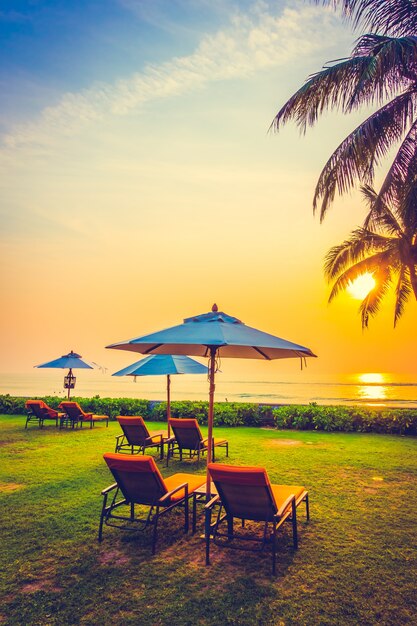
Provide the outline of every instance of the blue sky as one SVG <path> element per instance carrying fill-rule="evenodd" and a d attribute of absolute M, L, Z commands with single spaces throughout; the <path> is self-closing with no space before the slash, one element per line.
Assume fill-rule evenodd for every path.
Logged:
<path fill-rule="evenodd" d="M 104 345 L 178 323 L 182 318 L 209 310 L 214 301 L 224 310 L 251 325 L 309 347 L 320 356 L 315 371 L 403 371 L 414 366 L 403 360 L 403 342 L 409 341 L 414 309 L 393 332 L 390 309 L 365 336 L 361 331 L 356 302 L 343 296 L 329 308 L 322 270 L 324 253 L 359 223 L 364 211 L 355 193 L 337 202 L 322 226 L 312 214 L 311 205 L 315 182 L 329 154 L 364 114 L 348 119 L 332 113 L 303 138 L 291 124 L 275 136 L 267 132 L 275 112 L 312 72 L 318 71 L 326 61 L 348 55 L 355 36 L 332 11 L 305 1 L 289 2 L 184 0 L 33 2 L 4 2 L 0 11 L 1 44 L 0 93 L 1 243 L 3 271 L 0 288 L 7 296 L 7 306 L 1 311 L 3 356 L 0 369 L 28 371 L 33 364 L 71 348 L 115 370 L 127 365 L 126 355 L 105 351 Z M 27 308 L 27 301 L 34 302 L 44 293 L 51 306 Z M 63 347 L 63 314 L 70 316 Z M 72 306 L 74 298 L 88 306 Z"/>

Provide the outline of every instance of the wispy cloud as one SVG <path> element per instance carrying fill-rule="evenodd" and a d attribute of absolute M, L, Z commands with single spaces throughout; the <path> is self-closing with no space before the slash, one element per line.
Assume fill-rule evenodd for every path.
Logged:
<path fill-rule="evenodd" d="M 294 59 L 306 56 L 323 47 L 326 35 L 334 25 L 331 14 L 315 7 L 284 8 L 280 14 L 272 14 L 264 1 L 254 5 L 250 14 L 237 13 L 231 18 L 228 28 L 211 35 L 204 36 L 194 53 L 187 56 L 177 57 L 158 65 L 148 65 L 140 72 L 112 83 L 94 84 L 91 88 L 78 92 L 64 94 L 58 104 L 44 109 L 38 118 L 14 127 L 2 140 L 6 150 L 27 146 L 47 148 L 55 137 L 77 134 L 87 125 L 110 115 L 125 115 L 147 103 L 186 94 L 204 88 L 211 82 L 248 77 L 261 70 L 290 63 Z"/>

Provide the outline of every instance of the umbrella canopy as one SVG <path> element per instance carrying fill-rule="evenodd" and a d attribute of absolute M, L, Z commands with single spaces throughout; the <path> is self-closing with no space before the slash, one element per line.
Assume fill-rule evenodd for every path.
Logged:
<path fill-rule="evenodd" d="M 54 368 L 69 369 L 68 373 L 64 378 L 64 388 L 68 390 L 68 398 L 70 398 L 70 390 L 75 387 L 76 378 L 72 375 L 72 370 L 77 368 L 80 369 L 92 369 L 95 367 L 100 367 L 95 364 L 82 359 L 81 355 L 76 353 L 71 350 L 71 352 L 54 360 L 43 363 L 33 367 L 40 368 Z"/>
<path fill-rule="evenodd" d="M 155 354 L 147 357 L 113 374 L 113 376 L 121 376 L 125 375 L 136 376 L 160 375 L 183 374 L 204 374 L 208 372 L 208 368 L 198 362 L 183 355 L 165 355 Z"/>
<path fill-rule="evenodd" d="M 238 319 L 219 311 L 217 305 L 213 305 L 212 312 L 184 319 L 183 324 L 144 336 L 113 344 L 106 347 L 138 352 L 144 354 L 185 354 L 194 356 L 209 357 L 209 378 L 210 382 L 209 397 L 208 430 L 208 444 L 207 462 L 210 463 L 212 457 L 213 415 L 215 384 L 215 375 L 218 357 L 263 359 L 298 358 L 303 359 L 316 356 L 309 348 L 285 340 L 275 336 L 250 327 L 246 325 Z M 207 494 L 209 491 L 209 479 L 207 475 Z"/>
<path fill-rule="evenodd" d="M 170 376 L 173 374 L 205 374 L 209 371 L 207 367 L 192 359 L 183 355 L 167 355 L 155 354 L 138 361 L 127 367 L 114 373 L 113 376 L 134 376 L 167 375 L 167 407 L 168 435 L 170 435 L 170 431 L 169 420 L 171 416 L 170 403 Z"/>
<path fill-rule="evenodd" d="M 56 359 L 39 365 L 34 366 L 37 368 L 53 368 L 72 369 L 76 368 L 87 369 L 92 369 L 95 367 L 95 363 L 90 363 L 82 359 L 81 355 L 80 355 L 72 351 L 71 352 Z"/>
<path fill-rule="evenodd" d="M 144 354 L 185 354 L 194 356 L 209 357 L 213 351 L 220 357 L 260 359 L 298 358 L 311 357 L 315 356 L 310 349 L 258 330 L 248 326 L 236 318 L 218 311 L 215 304 L 212 312 L 184 319 L 183 324 L 141 337 L 110 345 L 106 347 L 138 352 Z"/>

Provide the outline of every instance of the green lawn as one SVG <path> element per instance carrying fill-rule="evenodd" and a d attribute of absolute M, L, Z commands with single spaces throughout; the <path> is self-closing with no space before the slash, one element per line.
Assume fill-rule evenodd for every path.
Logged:
<path fill-rule="evenodd" d="M 33 426 L 24 431 L 25 417 L 0 416 L 1 461 L 0 466 L 0 563 L 0 624 L 43 625 L 85 624 L 90 625 L 258 625 L 399 625 L 417 623 L 416 479 L 417 475 L 417 439 L 385 435 L 262 430 L 256 428 L 216 429 L 230 441 L 230 463 L 266 466 L 272 482 L 304 484 L 310 492 L 311 522 L 305 524 L 304 506 L 299 509 L 299 551 L 292 550 L 290 524 L 280 536 L 276 579 L 270 576 L 270 553 L 256 554 L 213 548 L 211 568 L 204 565 L 203 518 L 199 513 L 199 532 L 185 537 L 181 530 L 181 514 L 172 513 L 161 520 L 157 555 L 151 558 L 149 535 L 124 533 L 105 527 L 103 543 L 99 545 L 96 538 L 101 504 L 101 489 L 114 482 L 101 456 L 105 451 L 113 451 L 118 423 L 75 431 Z M 164 476 L 180 471 L 204 473 L 204 464 L 171 462 L 168 469 L 159 463 Z M 151 428 L 160 429 L 161 424 L 150 424 Z"/>

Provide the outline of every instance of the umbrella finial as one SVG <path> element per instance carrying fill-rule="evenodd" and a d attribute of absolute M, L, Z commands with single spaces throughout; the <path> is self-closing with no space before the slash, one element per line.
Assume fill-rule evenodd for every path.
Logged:
<path fill-rule="evenodd" d="M 218 311 L 218 307 L 217 304 L 214 303 L 212 307 L 212 312 L 216 312 Z"/>

